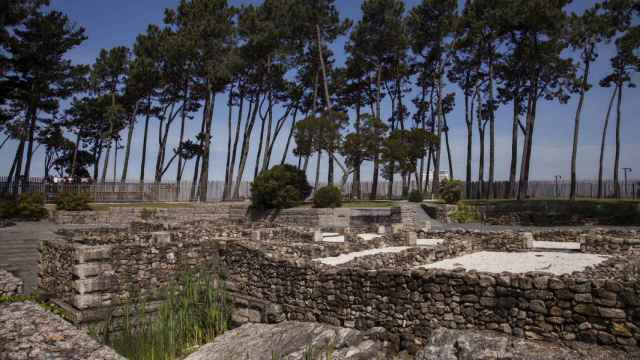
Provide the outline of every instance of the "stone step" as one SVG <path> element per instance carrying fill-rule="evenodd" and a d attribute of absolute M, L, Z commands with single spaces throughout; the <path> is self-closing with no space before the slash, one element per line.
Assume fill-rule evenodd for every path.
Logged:
<path fill-rule="evenodd" d="M 577 242 L 564 242 L 542 241 L 533 241 L 532 246 L 533 250 L 548 250 L 571 251 L 579 251 L 581 248 L 581 244 Z"/>

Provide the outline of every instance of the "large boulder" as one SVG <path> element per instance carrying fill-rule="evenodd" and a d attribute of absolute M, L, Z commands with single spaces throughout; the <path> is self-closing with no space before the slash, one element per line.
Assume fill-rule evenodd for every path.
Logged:
<path fill-rule="evenodd" d="M 387 354 L 388 343 L 381 339 L 384 333 L 383 329 L 364 332 L 348 328 L 343 328 L 317 323 L 289 322 L 283 322 L 278 324 L 246 324 L 233 330 L 229 331 L 189 356 L 186 360 L 218 360 L 237 359 L 270 360 L 274 359 L 285 360 L 299 360 L 304 358 L 305 352 L 313 351 L 313 359 L 331 353 L 332 360 L 376 360 L 391 359 Z"/>
<path fill-rule="evenodd" d="M 640 358 L 640 353 L 627 353 L 623 351 L 580 342 L 562 343 L 556 343 L 537 341 L 514 337 L 490 331 L 464 330 L 455 330 L 440 328 L 433 331 L 426 346 L 414 356 L 416 360 L 487 360 L 491 359 L 554 360 L 576 360 L 595 359 L 610 360 L 635 359 Z"/>

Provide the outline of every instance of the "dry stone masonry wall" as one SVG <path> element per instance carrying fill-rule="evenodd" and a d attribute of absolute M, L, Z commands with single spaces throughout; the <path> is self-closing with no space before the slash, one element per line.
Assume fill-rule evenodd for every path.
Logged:
<path fill-rule="evenodd" d="M 232 226 L 208 228 L 191 227 L 171 232 L 139 233 L 115 230 L 69 234 L 67 239 L 43 242 L 42 287 L 65 303 L 80 324 L 99 321 L 134 290 L 152 297 L 155 291 L 187 271 L 205 269 L 220 274 L 236 305 L 235 321 L 276 322 L 287 320 L 315 321 L 363 330 L 380 327 L 400 336 L 408 343 L 425 338 L 436 328 L 493 330 L 520 337 L 550 340 L 577 340 L 601 344 L 636 347 L 640 338 L 640 262 L 627 260 L 638 251 L 633 232 L 591 231 L 524 234 L 515 232 L 498 232 L 484 233 L 467 231 L 422 233 L 417 235 L 444 239 L 443 244 L 433 247 L 415 247 L 400 253 L 362 257 L 337 267 L 315 263 L 314 258 L 386 246 L 408 245 L 410 237 L 407 233 L 390 234 L 369 242 L 357 241 L 349 233 L 345 244 L 324 244 L 313 241 L 312 233 L 306 228 L 269 227 L 258 223 L 247 229 Z M 416 264 L 424 264 L 476 251 L 526 251 L 529 237 L 582 242 L 582 251 L 600 251 L 613 256 L 605 262 L 582 272 L 560 275 L 538 272 L 518 274 L 429 269 L 414 270 Z"/>

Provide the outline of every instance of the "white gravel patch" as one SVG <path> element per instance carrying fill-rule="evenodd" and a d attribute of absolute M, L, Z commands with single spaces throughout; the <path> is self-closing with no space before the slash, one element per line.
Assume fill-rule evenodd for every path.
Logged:
<path fill-rule="evenodd" d="M 329 236 L 327 237 L 323 237 L 322 242 L 335 243 L 344 243 L 345 241 L 345 236 Z"/>
<path fill-rule="evenodd" d="M 444 241 L 444 239 L 417 239 L 416 241 L 416 245 L 419 246 L 436 246 L 442 244 Z"/>
<path fill-rule="evenodd" d="M 313 259 L 313 261 L 317 261 L 327 265 L 331 265 L 334 266 L 346 263 L 358 257 L 362 257 L 367 256 L 385 253 L 397 253 L 409 249 L 409 247 L 386 247 L 388 248 L 370 249 L 362 251 L 343 254 L 339 255 L 335 257 L 329 257 Z"/>
<path fill-rule="evenodd" d="M 365 241 L 368 241 L 384 236 L 379 234 L 373 233 L 365 233 L 361 234 L 358 234 L 357 237 Z"/>
<path fill-rule="evenodd" d="M 564 242 L 542 241 L 533 241 L 533 248 L 542 249 L 549 249 L 572 250 L 580 250 L 580 243 L 576 242 Z"/>
<path fill-rule="evenodd" d="M 606 260 L 607 256 L 594 254 L 574 253 L 548 252 L 523 252 L 519 253 L 509 252 L 491 252 L 483 251 L 437 262 L 417 267 L 421 268 L 431 269 L 435 268 L 450 270 L 461 267 L 467 270 L 474 270 L 495 273 L 507 272 L 518 273 L 523 273 L 533 271 L 539 271 L 552 273 L 558 275 L 570 273 L 583 270 L 588 266 L 594 266 Z"/>

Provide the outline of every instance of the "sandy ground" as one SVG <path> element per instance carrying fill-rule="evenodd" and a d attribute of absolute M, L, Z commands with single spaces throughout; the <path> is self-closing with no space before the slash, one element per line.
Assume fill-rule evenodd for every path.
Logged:
<path fill-rule="evenodd" d="M 346 263 L 358 257 L 368 256 L 373 255 L 384 253 L 395 253 L 403 251 L 410 247 L 386 247 L 388 248 L 372 249 L 344 254 L 334 257 L 318 258 L 313 260 L 325 264 L 334 266 Z"/>
<path fill-rule="evenodd" d="M 368 241 L 384 236 L 379 234 L 373 233 L 365 233 L 361 234 L 358 234 L 357 237 L 365 241 Z"/>
<path fill-rule="evenodd" d="M 533 241 L 533 248 L 544 249 L 551 249 L 574 250 L 580 250 L 580 243 L 576 242 L 563 242 L 541 241 Z"/>
<path fill-rule="evenodd" d="M 442 239 L 417 239 L 416 241 L 416 245 L 419 246 L 434 246 L 442 244 L 445 241 Z"/>
<path fill-rule="evenodd" d="M 427 268 L 452 269 L 463 267 L 468 270 L 473 270 L 496 273 L 504 272 L 521 273 L 533 271 L 540 271 L 552 273 L 558 275 L 584 270 L 585 267 L 599 264 L 608 257 L 594 254 L 574 253 L 548 252 L 523 252 L 519 253 L 497 252 L 489 252 L 483 251 L 437 262 L 421 266 L 418 268 Z"/>

